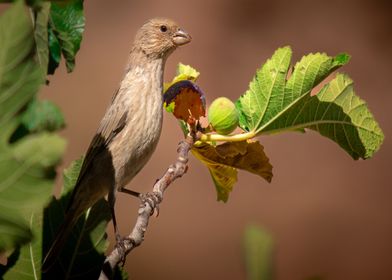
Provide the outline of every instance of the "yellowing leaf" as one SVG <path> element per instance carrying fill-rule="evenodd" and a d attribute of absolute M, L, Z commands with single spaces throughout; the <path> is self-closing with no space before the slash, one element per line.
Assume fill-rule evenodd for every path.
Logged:
<path fill-rule="evenodd" d="M 257 141 L 253 142 L 244 141 L 240 142 L 227 142 L 218 146 L 214 146 L 207 144 L 197 147 L 192 148 L 193 155 L 206 165 L 210 172 L 217 190 L 218 200 L 227 201 L 229 194 L 232 190 L 234 184 L 237 180 L 237 169 L 241 169 L 250 172 L 259 176 L 270 182 L 272 178 L 272 167 L 267 156 L 265 155 L 263 146 Z"/>
<path fill-rule="evenodd" d="M 206 164 L 209 170 L 217 192 L 217 200 L 220 201 L 227 202 L 229 195 L 232 190 L 234 185 L 237 181 L 237 169 L 223 165 L 219 164 Z"/>
<path fill-rule="evenodd" d="M 178 82 L 184 80 L 189 80 L 195 82 L 199 76 L 200 74 L 197 70 L 188 65 L 185 65 L 181 63 L 179 63 L 177 67 L 176 75 L 171 82 L 165 83 L 164 84 L 164 92 L 166 92 L 169 87 Z"/>
<path fill-rule="evenodd" d="M 185 75 L 189 77 L 188 81 L 189 80 L 196 81 L 196 80 L 200 74 L 200 72 L 199 72 L 195 69 L 189 65 L 184 65 L 186 64 L 179 63 L 177 67 L 177 75 Z"/>

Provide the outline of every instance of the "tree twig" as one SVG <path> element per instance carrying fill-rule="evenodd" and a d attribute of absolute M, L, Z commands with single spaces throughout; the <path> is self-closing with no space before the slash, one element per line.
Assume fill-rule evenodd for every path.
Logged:
<path fill-rule="evenodd" d="M 185 140 L 180 142 L 177 150 L 178 156 L 176 162 L 170 166 L 162 177 L 154 184 L 152 192 L 145 195 L 144 203 L 141 204 L 138 212 L 138 216 L 135 224 L 130 234 L 124 239 L 123 248 L 116 247 L 106 258 L 103 265 L 99 279 L 102 280 L 112 279 L 115 269 L 135 247 L 139 246 L 143 242 L 145 233 L 148 226 L 149 220 L 155 209 L 159 209 L 159 206 L 163 199 L 164 192 L 174 180 L 184 175 L 187 170 L 188 154 L 196 139 L 195 133 L 187 136 Z"/>

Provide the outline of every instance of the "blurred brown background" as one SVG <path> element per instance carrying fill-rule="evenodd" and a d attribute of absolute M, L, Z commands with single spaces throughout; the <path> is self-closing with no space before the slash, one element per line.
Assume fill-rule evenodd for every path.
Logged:
<path fill-rule="evenodd" d="M 312 132 L 303 135 L 292 133 L 260 138 L 274 167 L 274 178 L 271 185 L 253 175 L 240 173 L 239 181 L 227 204 L 217 202 L 214 188 L 207 169 L 192 159 L 188 174 L 173 185 L 167 193 L 158 219 L 153 218 L 143 244 L 128 257 L 126 268 L 133 279 L 245 279 L 242 245 L 243 230 L 247 224 L 254 223 L 264 226 L 274 237 L 276 242 L 275 269 L 278 280 L 304 279 L 311 276 L 319 275 L 331 280 L 348 279 L 392 279 L 392 176 L 391 167 L 392 145 L 390 136 L 392 132 L 390 79 L 391 67 L 392 9 L 389 1 L 256 1 L 188 1 L 180 0 L 148 1 L 85 1 L 87 25 L 75 72 L 67 76 L 63 67 L 51 80 L 50 86 L 43 90 L 43 97 L 56 101 L 64 111 L 68 125 L 63 134 L 69 141 L 64 167 L 85 152 L 109 101 L 121 78 L 136 29 L 147 19 L 157 16 L 175 18 L 193 37 L 193 42 L 177 51 L 167 62 L 166 81 L 173 76 L 176 63 L 181 62 L 195 66 L 202 74 L 198 82 L 206 93 L 208 101 L 223 95 L 235 99 L 245 91 L 255 71 L 277 47 L 290 44 L 294 51 L 294 61 L 310 51 L 324 51 L 332 55 L 344 51 L 352 54 L 352 62 L 342 69 L 354 79 L 356 91 L 366 101 L 385 132 L 386 139 L 380 151 L 369 161 L 354 161 L 333 142 Z M 130 186 L 142 192 L 150 190 L 153 183 L 176 157 L 176 145 L 183 136 L 174 118 L 166 114 L 161 141 L 151 161 Z M 134 222 L 138 202 L 120 193 L 117 205 L 121 233 L 126 234 Z M 111 226 L 108 230 L 112 243 L 113 237 Z"/>

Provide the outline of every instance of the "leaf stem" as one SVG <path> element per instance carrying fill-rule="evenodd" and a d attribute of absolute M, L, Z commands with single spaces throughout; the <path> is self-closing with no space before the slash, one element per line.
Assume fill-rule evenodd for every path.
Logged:
<path fill-rule="evenodd" d="M 252 138 L 256 136 L 256 135 L 255 131 L 252 131 L 248 132 L 239 134 L 231 135 L 209 134 L 201 134 L 199 137 L 199 141 L 195 142 L 196 146 L 198 142 L 211 142 L 218 141 L 235 142 L 244 141 Z"/>

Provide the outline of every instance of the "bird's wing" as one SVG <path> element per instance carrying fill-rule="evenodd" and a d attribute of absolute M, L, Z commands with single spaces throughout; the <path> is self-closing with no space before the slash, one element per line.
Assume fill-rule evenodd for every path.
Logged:
<path fill-rule="evenodd" d="M 91 142 L 84 159 L 77 181 L 75 187 L 75 191 L 78 187 L 80 182 L 88 171 L 95 157 L 100 153 L 106 149 L 116 135 L 122 131 L 126 124 L 127 116 L 127 111 L 121 110 L 120 107 L 112 105 L 114 100 L 118 94 L 118 90 L 114 96 L 112 103 L 105 114 L 95 135 Z"/>

